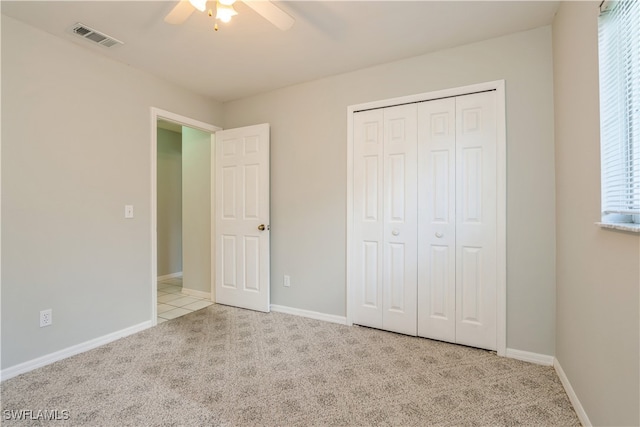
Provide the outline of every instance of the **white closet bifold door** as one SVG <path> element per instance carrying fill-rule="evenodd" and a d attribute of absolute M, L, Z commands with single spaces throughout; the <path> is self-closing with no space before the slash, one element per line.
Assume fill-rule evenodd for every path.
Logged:
<path fill-rule="evenodd" d="M 353 321 L 357 324 L 378 328 L 383 328 L 383 184 L 384 139 L 383 124 L 383 109 L 354 113 L 354 177 L 353 246 L 354 250 L 353 269 Z"/>
<path fill-rule="evenodd" d="M 419 103 L 418 110 L 418 245 L 418 335 L 445 341 L 455 342 L 456 324 L 455 314 L 456 304 L 456 230 L 455 201 L 456 177 L 455 98 L 449 98 L 441 100 Z"/>
<path fill-rule="evenodd" d="M 354 118 L 354 288 L 354 323 L 416 336 L 417 261 L 417 108 L 415 104 L 355 113 Z"/>
<path fill-rule="evenodd" d="M 413 335 L 493 350 L 497 349 L 497 213 L 497 91 L 490 91 L 357 112 L 353 115 L 353 259 L 350 289 L 352 299 L 353 323 Z"/>
<path fill-rule="evenodd" d="M 384 222 L 383 239 L 384 247 L 383 328 L 390 331 L 411 335 L 417 334 L 417 204 L 417 108 L 416 104 L 384 108 Z"/>
<path fill-rule="evenodd" d="M 496 291 L 497 271 L 496 244 L 497 220 L 497 187 L 496 162 L 497 146 L 496 95 L 493 91 L 456 97 L 456 282 L 456 343 L 493 350 L 497 349 L 496 336 Z"/>
<path fill-rule="evenodd" d="M 418 191 L 418 243 L 418 335 L 492 350 L 496 350 L 496 282 L 497 278 L 496 239 L 496 203 L 497 191 L 496 168 L 496 125 L 495 92 L 486 92 L 421 103 L 418 108 Z"/>

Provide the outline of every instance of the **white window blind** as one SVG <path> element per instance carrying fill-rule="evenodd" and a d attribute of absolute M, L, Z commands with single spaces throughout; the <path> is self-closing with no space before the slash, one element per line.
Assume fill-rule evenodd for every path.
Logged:
<path fill-rule="evenodd" d="M 603 222 L 640 222 L 640 0 L 624 0 L 623 1 L 605 2 L 599 20 L 599 47 L 600 95 L 602 214 Z"/>

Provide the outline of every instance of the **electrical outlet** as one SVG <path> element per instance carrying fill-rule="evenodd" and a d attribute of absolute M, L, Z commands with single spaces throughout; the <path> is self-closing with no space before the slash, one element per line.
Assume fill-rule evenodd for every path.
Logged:
<path fill-rule="evenodd" d="M 52 325 L 52 309 L 48 309 L 40 311 L 40 327 L 44 327 Z"/>
<path fill-rule="evenodd" d="M 284 287 L 290 287 L 291 283 L 290 282 L 290 276 L 288 275 L 284 275 L 283 284 Z"/>

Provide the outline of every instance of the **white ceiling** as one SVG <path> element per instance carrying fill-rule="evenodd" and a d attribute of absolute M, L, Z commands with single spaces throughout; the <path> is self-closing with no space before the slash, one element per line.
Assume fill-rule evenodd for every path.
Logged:
<path fill-rule="evenodd" d="M 281 1 L 274 2 L 297 20 L 289 31 L 280 31 L 240 1 L 234 5 L 239 14 L 228 24 L 219 24 L 220 30 L 215 33 L 213 20 L 205 13 L 195 12 L 183 25 L 173 26 L 163 22 L 163 18 L 178 1 L 10 1 L 2 0 L 2 13 L 114 59 L 144 70 L 196 92 L 220 101 L 232 100 L 303 82 L 358 69 L 550 24 L 559 4 L 555 1 Z M 124 42 L 122 46 L 107 48 L 91 43 L 68 32 L 77 21 Z"/>

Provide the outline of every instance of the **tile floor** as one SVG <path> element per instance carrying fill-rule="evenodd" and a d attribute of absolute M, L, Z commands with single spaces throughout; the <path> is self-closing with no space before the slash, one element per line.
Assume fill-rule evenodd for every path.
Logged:
<path fill-rule="evenodd" d="M 158 281 L 157 288 L 157 314 L 158 312 L 157 323 L 159 324 L 167 321 L 206 307 L 213 303 L 206 299 L 186 295 L 182 293 L 182 277 Z"/>

